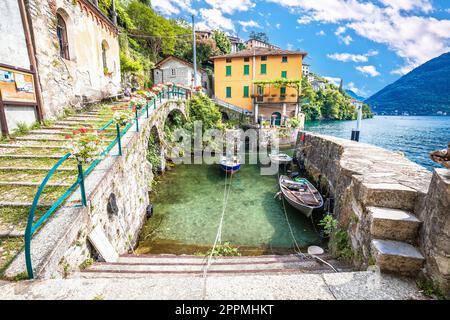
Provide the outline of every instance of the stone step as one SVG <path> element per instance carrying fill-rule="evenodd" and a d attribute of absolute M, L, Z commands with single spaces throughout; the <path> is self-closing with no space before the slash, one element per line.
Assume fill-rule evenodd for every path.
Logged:
<path fill-rule="evenodd" d="M 56 137 L 50 136 L 40 135 L 38 136 L 30 136 L 18 137 L 14 138 L 17 140 L 24 141 L 39 141 L 40 144 L 43 144 L 49 142 L 66 142 L 67 144 L 67 139 L 66 139 L 63 137 Z"/>
<path fill-rule="evenodd" d="M 5 167 L 1 166 L 0 169 L 0 171 L 42 171 L 46 172 L 51 170 L 53 168 L 51 167 L 17 167 L 7 166 Z M 57 171 L 63 171 L 68 172 L 72 171 L 73 172 L 77 172 L 77 170 L 74 166 L 74 168 L 63 168 L 59 167 Z"/>
<path fill-rule="evenodd" d="M 369 207 L 368 210 L 371 220 L 370 230 L 372 237 L 377 239 L 403 241 L 410 243 L 415 243 L 418 236 L 418 231 L 421 224 L 421 221 L 412 214 L 406 211 L 395 209 L 376 207 Z"/>
<path fill-rule="evenodd" d="M 8 186 L 6 185 L 15 186 L 40 186 L 41 184 L 41 182 L 24 181 L 0 181 L 0 186 Z M 45 185 L 51 187 L 69 187 L 73 184 L 65 183 L 53 183 L 49 182 Z"/>
<path fill-rule="evenodd" d="M 122 278 L 145 277 L 157 275 L 166 275 L 175 276 L 192 274 L 195 275 L 202 275 L 207 261 L 206 257 L 198 256 L 176 256 L 166 255 L 138 256 L 129 255 L 120 257 L 118 262 L 114 263 L 97 263 L 86 269 L 74 275 L 74 277 L 91 278 Z M 275 274 L 298 273 L 324 273 L 335 272 L 327 266 L 310 257 L 305 259 L 294 255 L 287 255 L 285 256 L 267 256 L 215 257 L 212 262 L 208 270 L 208 274 L 227 275 L 232 274 L 236 275 L 251 274 Z M 338 261 L 330 261 L 340 270 L 350 271 L 352 269 L 343 265 L 337 266 Z"/>
<path fill-rule="evenodd" d="M 0 207 L 30 207 L 32 206 L 32 202 L 22 202 L 16 201 L 12 202 L 4 201 L 0 201 Z M 51 207 L 53 204 L 53 202 L 40 202 L 38 205 L 38 207 Z"/>
<path fill-rule="evenodd" d="M 62 145 L 32 145 L 14 144 L 0 144 L 0 148 L 21 148 L 40 149 L 70 149 L 66 146 Z"/>
<path fill-rule="evenodd" d="M 1 159 L 1 158 L 5 158 L 24 159 L 59 159 L 65 156 L 63 155 L 65 154 L 57 155 L 29 155 L 23 154 L 25 155 L 11 154 L 0 154 L 0 161 Z"/>
<path fill-rule="evenodd" d="M 415 202 L 417 197 L 417 191 L 411 188 L 398 183 L 362 183 L 362 186 L 359 191 L 358 198 L 363 202 L 365 206 L 374 206 L 414 211 Z"/>
<path fill-rule="evenodd" d="M 41 155 L 58 155 L 64 153 L 68 153 L 68 149 L 60 148 L 61 147 L 53 148 L 49 148 L 51 147 L 45 148 L 29 148 L 25 146 L 21 147 L 13 148 L 4 148 L 0 147 L 0 155 L 6 156 L 11 155 L 25 156 L 36 155 L 36 156 Z"/>
<path fill-rule="evenodd" d="M 424 258 L 418 249 L 411 245 L 403 242 L 388 240 L 373 239 L 371 243 L 372 251 L 372 255 L 376 258 L 376 263 L 382 272 L 391 272 L 409 276 L 416 275 L 420 270 L 424 262 Z"/>

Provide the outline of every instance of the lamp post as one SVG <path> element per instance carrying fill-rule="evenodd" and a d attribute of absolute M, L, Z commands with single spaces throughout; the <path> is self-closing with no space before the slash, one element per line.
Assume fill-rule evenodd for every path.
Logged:
<path fill-rule="evenodd" d="M 355 107 L 356 107 L 357 111 L 357 122 L 356 129 L 352 129 L 351 140 L 359 142 L 360 138 L 361 124 L 363 114 L 362 113 L 363 103 L 355 100 L 355 101 L 352 102 Z"/>

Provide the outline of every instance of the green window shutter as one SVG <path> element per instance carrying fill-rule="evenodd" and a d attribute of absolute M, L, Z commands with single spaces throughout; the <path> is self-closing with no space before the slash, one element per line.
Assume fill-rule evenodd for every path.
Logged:
<path fill-rule="evenodd" d="M 244 98 L 248 98 L 249 96 L 249 86 L 244 86 L 243 89 L 243 94 Z"/>
<path fill-rule="evenodd" d="M 267 74 L 267 65 L 265 64 L 261 64 L 261 74 Z"/>
<path fill-rule="evenodd" d="M 249 65 L 244 65 L 244 75 L 249 75 L 250 74 L 249 69 Z"/>
<path fill-rule="evenodd" d="M 226 66 L 226 76 L 231 76 L 232 71 L 231 66 Z"/>
<path fill-rule="evenodd" d="M 286 87 L 281 87 L 280 90 L 280 95 L 285 95 L 286 93 Z"/>
<path fill-rule="evenodd" d="M 231 98 L 232 93 L 231 92 L 231 87 L 226 87 L 226 98 Z"/>
<path fill-rule="evenodd" d="M 287 78 L 287 71 L 282 71 L 281 74 L 282 79 L 283 78 Z"/>

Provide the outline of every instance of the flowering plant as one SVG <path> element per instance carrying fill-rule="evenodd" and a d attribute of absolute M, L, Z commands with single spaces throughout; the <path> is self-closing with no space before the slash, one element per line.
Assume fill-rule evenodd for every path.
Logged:
<path fill-rule="evenodd" d="M 89 128 L 82 128 L 73 131 L 72 135 L 68 135 L 64 138 L 71 140 L 69 146 L 68 146 L 71 151 L 72 156 L 80 163 L 88 163 L 100 158 L 101 154 L 103 151 L 102 142 L 102 138 L 101 134 L 97 131 Z"/>
<path fill-rule="evenodd" d="M 204 88 L 201 86 L 196 86 L 194 89 L 197 91 L 200 91 Z"/>
<path fill-rule="evenodd" d="M 147 103 L 147 101 L 145 99 L 137 97 L 133 97 L 130 101 L 130 107 L 135 108 L 133 109 L 139 110 L 144 107 Z"/>
<path fill-rule="evenodd" d="M 165 86 L 170 87 L 174 86 L 174 83 L 172 82 L 167 82 L 166 81 Z"/>
<path fill-rule="evenodd" d="M 158 86 L 154 86 L 152 89 L 153 93 L 158 94 L 163 90 L 162 88 Z"/>
<path fill-rule="evenodd" d="M 148 100 L 150 100 L 156 97 L 156 94 L 153 92 L 149 91 L 145 91 L 145 95 Z"/>
<path fill-rule="evenodd" d="M 113 117 L 113 121 L 120 126 L 124 126 L 126 125 L 133 120 L 133 116 L 130 112 L 122 111 L 118 111 L 114 113 Z"/>

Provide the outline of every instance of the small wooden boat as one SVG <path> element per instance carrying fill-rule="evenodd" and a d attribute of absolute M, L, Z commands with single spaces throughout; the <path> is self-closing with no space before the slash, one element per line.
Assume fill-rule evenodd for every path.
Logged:
<path fill-rule="evenodd" d="M 301 212 L 306 216 L 309 217 L 312 215 L 312 210 L 320 208 L 323 206 L 323 198 L 315 187 L 306 179 L 298 179 L 297 177 L 297 182 L 286 176 L 282 175 L 279 179 L 279 183 L 281 191 L 284 197 L 289 204 Z"/>
<path fill-rule="evenodd" d="M 288 164 L 292 162 L 293 158 L 288 155 L 283 153 L 278 153 L 280 154 L 272 154 L 269 156 L 272 163 L 284 164 Z"/>
<path fill-rule="evenodd" d="M 236 156 L 231 157 L 233 158 L 227 157 L 223 157 L 221 161 L 220 160 L 220 165 L 222 169 L 223 170 L 230 174 L 233 174 L 240 170 L 241 164 L 239 158 Z"/>

